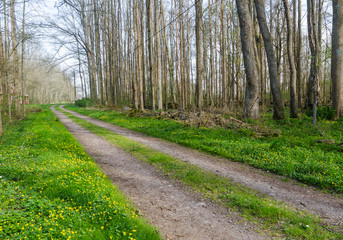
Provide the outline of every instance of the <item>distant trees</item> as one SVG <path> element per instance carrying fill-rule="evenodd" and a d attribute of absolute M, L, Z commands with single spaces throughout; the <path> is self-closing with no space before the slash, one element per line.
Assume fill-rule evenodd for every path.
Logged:
<path fill-rule="evenodd" d="M 33 34 L 27 31 L 28 27 L 26 6 L 27 0 L 20 1 L 14 0 L 3 0 L 0 4 L 0 136 L 3 132 L 3 126 L 16 119 L 21 119 L 26 116 L 25 101 L 29 98 L 29 102 L 40 103 L 48 103 L 74 100 L 73 87 L 69 77 L 56 67 L 54 63 L 46 59 L 38 60 L 44 58 L 38 55 L 39 49 L 34 50 L 28 46 L 27 40 L 31 40 Z"/>
<path fill-rule="evenodd" d="M 303 33 L 301 27 L 305 23 L 300 0 L 243 0 L 197 1 L 130 0 L 126 1 L 74 0 L 60 0 L 58 5 L 59 9 L 59 21 L 52 20 L 46 24 L 55 42 L 68 51 L 66 57 L 75 59 L 75 65 L 71 66 L 72 71 L 76 72 L 76 80 L 79 84 L 80 96 L 91 98 L 101 105 L 112 106 L 129 106 L 142 110 L 147 109 L 160 110 L 170 108 L 198 111 L 203 110 L 218 110 L 238 114 L 246 118 L 259 118 L 260 112 L 273 108 L 274 119 L 285 119 L 285 107 L 289 107 L 292 118 L 305 107 L 309 108 L 332 103 L 337 112 L 338 116 L 342 116 L 342 96 L 341 63 L 339 56 L 342 38 L 341 29 L 342 25 L 340 7 L 341 1 L 333 1 L 334 12 L 333 16 L 332 49 L 330 47 L 331 36 L 328 27 L 331 20 L 330 14 L 326 14 L 327 2 L 322 0 L 307 0 L 307 20 L 308 32 Z M 7 118 L 22 111 L 17 107 L 21 97 L 26 94 L 43 94 L 44 89 L 30 87 L 39 83 L 29 79 L 33 74 L 22 72 L 35 64 L 23 60 L 25 50 L 22 39 L 26 37 L 24 21 L 21 30 L 16 20 L 15 9 L 24 10 L 25 1 L 6 0 L 1 11 L 1 57 L 2 115 Z M 66 86 L 70 86 L 70 78 L 55 67 L 53 75 Z M 39 96 L 39 101 L 53 101 L 64 97 L 43 97 Z M 332 71 L 332 83 L 330 76 L 330 67 Z"/>

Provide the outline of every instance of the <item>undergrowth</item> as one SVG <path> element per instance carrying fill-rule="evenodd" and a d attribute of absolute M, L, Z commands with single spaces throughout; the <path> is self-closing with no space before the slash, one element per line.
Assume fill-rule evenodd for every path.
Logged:
<path fill-rule="evenodd" d="M 235 131 L 230 129 L 216 128 L 198 128 L 185 126 L 179 122 L 171 120 L 164 120 L 151 117 L 129 117 L 121 113 L 113 111 L 106 111 L 82 109 L 68 104 L 67 108 L 94 118 L 156 137 L 161 138 L 212 154 L 221 156 L 234 161 L 246 163 L 258 168 L 295 179 L 307 184 L 313 185 L 339 194 L 343 193 L 343 150 L 342 146 L 332 145 L 326 145 L 322 143 L 316 143 L 316 139 L 331 138 L 338 142 L 343 141 L 343 121 L 338 121 L 334 122 L 325 120 L 322 121 L 316 126 L 311 125 L 311 119 L 305 117 L 301 120 L 295 119 L 290 119 L 283 121 L 275 121 L 271 120 L 271 116 L 265 116 L 265 122 L 263 124 L 282 130 L 282 136 L 278 138 L 273 137 L 256 139 L 251 137 L 250 130 L 243 130 Z"/>
<path fill-rule="evenodd" d="M 81 146 L 56 118 L 50 110 L 44 107 L 42 112 L 29 113 L 27 118 L 19 123 L 8 126 L 0 141 L 0 239 L 160 239 L 154 228 L 147 224 L 137 215 L 135 210 L 117 188 L 113 186 L 106 176 L 95 163 L 84 151 Z"/>

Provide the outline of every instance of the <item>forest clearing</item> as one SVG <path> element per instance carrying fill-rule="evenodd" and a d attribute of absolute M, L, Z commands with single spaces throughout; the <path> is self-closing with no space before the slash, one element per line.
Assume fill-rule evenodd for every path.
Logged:
<path fill-rule="evenodd" d="M 343 0 L 56 0 L 2 0 L 0 4 L 0 239 L 127 239 L 132 240 L 177 239 L 343 239 Z"/>

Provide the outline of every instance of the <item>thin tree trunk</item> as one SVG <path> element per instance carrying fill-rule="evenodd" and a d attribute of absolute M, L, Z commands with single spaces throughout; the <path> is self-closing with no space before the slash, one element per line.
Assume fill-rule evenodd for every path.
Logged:
<path fill-rule="evenodd" d="M 146 0 L 147 16 L 147 23 L 148 39 L 149 59 L 149 69 L 150 87 L 150 91 L 151 105 L 152 103 L 151 107 L 153 111 L 155 108 L 155 92 L 154 88 L 155 82 L 154 80 L 155 76 L 155 69 L 153 53 L 153 43 L 152 38 L 153 34 L 152 15 L 152 9 L 151 0 Z"/>
<path fill-rule="evenodd" d="M 156 61 L 157 87 L 157 94 L 158 108 L 159 110 L 163 109 L 162 87 L 162 83 L 161 66 L 161 61 L 160 32 L 160 14 L 158 0 L 155 0 L 155 20 L 156 42 L 155 40 L 156 48 L 156 54 L 157 56 Z"/>
<path fill-rule="evenodd" d="M 15 0 L 11 0 L 10 2 L 10 6 L 11 26 L 12 48 L 13 62 L 13 86 L 14 90 L 15 106 L 15 112 L 18 116 L 20 113 L 20 109 L 19 88 L 19 62 L 17 46 L 18 45 L 17 40 L 16 22 L 15 11 Z"/>
<path fill-rule="evenodd" d="M 202 1 L 200 0 L 196 2 L 196 25 L 195 29 L 196 33 L 196 72 L 197 100 L 197 104 L 199 111 L 201 111 L 203 104 L 203 94 L 202 83 L 203 79 L 202 52 L 201 42 L 202 40 L 201 36 L 202 22 Z"/>
<path fill-rule="evenodd" d="M 297 87 L 296 88 L 297 92 L 297 96 L 298 108 L 302 108 L 302 94 L 301 90 L 302 74 L 301 75 L 302 69 L 302 60 L 301 56 L 302 48 L 302 32 L 301 27 L 302 29 L 301 20 L 302 17 L 301 12 L 301 0 L 298 0 L 298 31 L 297 50 L 297 76 L 296 83 Z"/>
<path fill-rule="evenodd" d="M 23 4 L 22 27 L 22 40 L 21 59 L 21 93 L 22 107 L 23 117 L 26 117 L 26 108 L 25 110 L 26 98 L 24 76 L 24 64 L 25 46 L 25 16 L 26 4 L 26 0 L 23 0 Z"/>
<path fill-rule="evenodd" d="M 293 45 L 294 41 L 292 31 L 293 31 L 291 18 L 290 17 L 290 9 L 288 4 L 288 0 L 283 0 L 285 11 L 285 15 L 287 23 L 287 44 L 288 56 L 290 71 L 290 114 L 291 118 L 296 118 L 297 116 L 296 92 L 296 70 L 294 58 L 294 50 Z"/>

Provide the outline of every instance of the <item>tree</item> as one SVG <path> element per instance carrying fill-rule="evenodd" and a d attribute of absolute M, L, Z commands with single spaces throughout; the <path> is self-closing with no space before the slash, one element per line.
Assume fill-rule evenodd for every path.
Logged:
<path fill-rule="evenodd" d="M 149 59 L 149 71 L 150 87 L 151 101 L 152 105 L 151 107 L 153 111 L 155 108 L 155 86 L 154 88 L 155 82 L 155 70 L 153 52 L 153 42 L 152 38 L 153 34 L 152 15 L 152 9 L 151 0 L 146 0 L 147 16 L 147 23 L 148 39 Z"/>
<path fill-rule="evenodd" d="M 292 22 L 290 16 L 290 9 L 288 4 L 288 0 L 283 0 L 287 25 L 287 50 L 289 62 L 290 72 L 290 113 L 292 118 L 296 118 L 297 117 L 297 113 L 296 92 L 296 70 L 294 58 L 294 49 L 293 45 L 294 43 L 292 29 Z"/>
<path fill-rule="evenodd" d="M 240 25 L 241 39 L 242 49 L 245 69 L 246 79 L 246 90 L 244 110 L 243 116 L 247 118 L 257 119 L 259 116 L 259 78 L 257 70 L 256 58 L 254 50 L 254 36 L 253 32 L 254 30 L 252 18 L 249 9 L 249 0 L 236 0 L 237 9 L 239 20 Z"/>
<path fill-rule="evenodd" d="M 280 86 L 280 81 L 277 70 L 276 58 L 273 44 L 271 35 L 268 29 L 265 12 L 265 5 L 264 0 L 254 0 L 257 12 L 257 16 L 264 43 L 267 56 L 268 65 L 270 81 L 271 90 L 273 98 L 273 104 L 274 108 L 273 119 L 285 119 L 284 108 L 284 104 Z"/>
<path fill-rule="evenodd" d="M 202 109 L 203 101 L 203 96 L 202 81 L 203 77 L 202 60 L 202 53 L 201 40 L 202 40 L 201 36 L 202 22 L 202 2 L 203 1 L 199 0 L 196 3 L 196 29 L 195 27 L 196 35 L 196 77 L 197 75 L 196 82 L 197 86 L 196 90 L 197 94 L 197 104 L 200 111 Z"/>
<path fill-rule="evenodd" d="M 331 66 L 332 88 L 332 103 L 333 107 L 336 111 L 336 117 L 343 117 L 343 2 L 340 0 L 332 0 L 333 8 L 333 14 L 332 37 L 332 57 Z"/>
<path fill-rule="evenodd" d="M 18 48 L 17 37 L 16 25 L 15 8 L 15 0 L 11 0 L 10 3 L 10 7 L 11 27 L 12 49 L 13 59 L 13 85 L 14 89 L 15 105 L 15 113 L 18 115 L 20 112 L 19 93 L 18 88 L 19 90 L 19 62 L 18 53 L 17 46 Z"/>
<path fill-rule="evenodd" d="M 315 0 L 307 0 L 307 8 L 308 8 L 307 12 L 308 16 L 307 15 L 308 27 L 308 35 L 309 43 L 311 54 L 311 63 L 310 74 L 308 83 L 307 96 L 307 107 L 312 107 L 313 109 L 313 119 L 312 121 L 314 125 L 316 122 L 316 112 L 317 102 L 318 76 L 317 57 L 318 53 L 317 38 L 317 33 L 315 25 L 316 25 L 315 18 L 315 11 L 316 9 L 315 4 Z"/>

